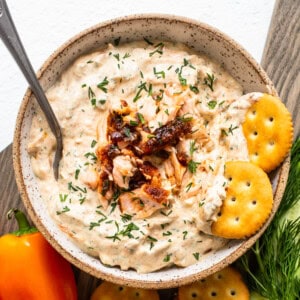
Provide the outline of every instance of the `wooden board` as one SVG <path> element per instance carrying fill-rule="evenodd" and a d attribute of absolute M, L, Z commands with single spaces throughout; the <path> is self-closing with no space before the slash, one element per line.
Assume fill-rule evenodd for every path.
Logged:
<path fill-rule="evenodd" d="M 300 55 L 300 42 L 299 37 L 300 21 L 300 9 L 299 0 L 278 0 L 275 6 L 262 61 L 262 65 L 275 85 L 282 99 L 285 103 L 293 116 L 295 131 L 295 137 L 299 135 L 300 131 L 300 82 L 299 77 Z M 15 222 L 6 220 L 5 215 L 10 208 L 16 207 L 25 211 L 17 190 L 12 163 L 12 146 L 10 145 L 5 150 L 0 153 L 0 210 L 2 213 L 0 220 L 0 236 L 17 228 Z M 79 300 L 89 299 L 92 292 L 99 282 L 99 279 L 95 278 L 84 272 L 74 268 L 79 294 Z M 161 299 L 168 300 L 168 292 L 162 291 Z"/>

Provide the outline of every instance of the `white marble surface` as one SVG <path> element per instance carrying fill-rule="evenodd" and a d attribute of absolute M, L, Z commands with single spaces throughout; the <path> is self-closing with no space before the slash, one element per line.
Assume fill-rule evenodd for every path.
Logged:
<path fill-rule="evenodd" d="M 121 16 L 138 13 L 164 13 L 185 16 L 204 22 L 216 27 L 229 35 L 242 45 L 257 61 L 261 59 L 275 0 L 184 0 L 180 1 L 162 0 L 90 0 L 84 1 L 80 0 L 53 0 L 49 1 L 33 0 L 6 0 L 26 50 L 35 70 L 37 70 L 45 60 L 53 51 L 70 37 L 86 28 L 102 21 Z M 26 82 L 4 45 L 0 41 L 0 151 L 12 142 L 15 121 L 20 103 L 27 86 Z"/>

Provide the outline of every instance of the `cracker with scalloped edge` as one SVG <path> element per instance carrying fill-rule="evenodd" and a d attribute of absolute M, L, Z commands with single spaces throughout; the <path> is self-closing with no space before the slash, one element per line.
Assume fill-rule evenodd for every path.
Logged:
<path fill-rule="evenodd" d="M 103 281 L 95 290 L 92 295 L 90 300 L 114 300 L 118 299 L 127 300 L 149 300 L 147 299 L 155 300 L 159 300 L 159 296 L 158 292 L 154 290 L 144 289 L 133 288 L 125 286 L 123 286 L 115 284 L 105 281 Z"/>
<path fill-rule="evenodd" d="M 249 300 L 249 291 L 247 287 L 243 281 L 241 274 L 237 270 L 232 267 L 227 267 L 222 270 L 211 275 L 206 278 L 186 286 L 179 287 L 178 292 L 178 300 L 235 300 Z"/>
<path fill-rule="evenodd" d="M 250 162 L 242 161 L 230 161 L 225 164 L 225 176 L 228 181 L 226 197 L 222 205 L 216 221 L 213 222 L 211 229 L 213 234 L 220 237 L 231 239 L 242 239 L 250 236 L 256 233 L 264 224 L 270 215 L 273 203 L 273 198 L 272 187 L 268 176 L 261 168 Z"/>
<path fill-rule="evenodd" d="M 246 138 L 250 161 L 259 166 L 265 171 L 269 172 L 276 168 L 284 159 L 287 155 L 291 147 L 293 138 L 293 128 L 291 115 L 285 106 L 278 97 L 266 94 L 264 94 L 257 102 L 253 103 L 246 113 L 245 120 L 242 125 L 245 138 Z"/>

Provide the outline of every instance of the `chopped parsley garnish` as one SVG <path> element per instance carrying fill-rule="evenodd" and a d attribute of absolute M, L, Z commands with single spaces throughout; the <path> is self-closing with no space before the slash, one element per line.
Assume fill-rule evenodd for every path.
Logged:
<path fill-rule="evenodd" d="M 193 253 L 193 255 L 198 262 L 199 258 L 200 254 L 197 252 L 195 253 Z"/>
<path fill-rule="evenodd" d="M 145 37 L 143 38 L 146 43 L 150 45 L 154 45 L 154 43 Z"/>
<path fill-rule="evenodd" d="M 96 105 L 96 98 L 95 98 L 96 96 L 94 92 L 90 86 L 88 88 L 88 97 L 94 107 L 95 103 Z"/>
<path fill-rule="evenodd" d="M 56 214 L 59 215 L 67 212 L 71 210 L 70 209 L 68 206 L 64 206 L 66 207 L 62 207 L 64 208 L 60 211 L 56 211 Z"/>
<path fill-rule="evenodd" d="M 90 222 L 89 230 L 91 230 L 95 227 L 100 226 L 100 223 L 96 222 Z"/>
<path fill-rule="evenodd" d="M 195 93 L 196 94 L 200 93 L 199 92 L 199 91 L 198 87 L 190 85 L 189 87 L 191 91 Z"/>
<path fill-rule="evenodd" d="M 119 234 L 123 236 L 126 236 L 130 238 L 134 238 L 133 234 L 132 236 L 132 231 L 136 231 L 139 230 L 139 227 L 133 223 L 132 222 L 126 226 Z"/>
<path fill-rule="evenodd" d="M 239 127 L 237 126 L 233 127 L 232 123 L 228 129 L 228 131 L 232 136 L 233 134 L 233 130 L 237 129 Z"/>
<path fill-rule="evenodd" d="M 124 127 L 123 131 L 126 136 L 126 137 L 130 138 L 131 136 L 131 132 L 129 128 L 128 127 Z"/>
<path fill-rule="evenodd" d="M 150 82 L 148 89 L 148 96 L 152 96 L 152 85 Z"/>
<path fill-rule="evenodd" d="M 156 45 L 155 46 L 156 49 L 152 52 L 149 53 L 149 55 L 150 57 L 154 55 L 156 53 L 160 54 L 161 56 L 163 53 L 164 43 L 160 43 Z"/>
<path fill-rule="evenodd" d="M 76 169 L 75 172 L 75 178 L 77 181 L 80 171 L 80 169 Z"/>
<path fill-rule="evenodd" d="M 221 129 L 221 135 L 223 136 L 225 136 L 223 135 L 228 136 L 228 134 L 225 129 Z"/>
<path fill-rule="evenodd" d="M 159 90 L 160 94 L 158 94 L 154 97 L 153 98 L 154 100 L 159 102 L 160 101 L 163 99 L 164 94 L 164 90 L 162 89 Z M 158 108 L 159 110 L 159 107 Z"/>
<path fill-rule="evenodd" d="M 144 117 L 141 113 L 137 113 L 137 116 L 139 120 L 141 123 L 141 124 L 145 124 L 145 121 Z"/>
<path fill-rule="evenodd" d="M 138 122 L 133 120 L 130 120 L 129 123 L 130 126 L 138 126 Z"/>
<path fill-rule="evenodd" d="M 157 137 L 153 134 L 148 134 L 147 137 L 149 139 Z"/>
<path fill-rule="evenodd" d="M 169 262 L 172 255 L 173 254 L 168 254 L 164 257 L 163 261 L 165 262 Z"/>
<path fill-rule="evenodd" d="M 119 225 L 116 221 L 114 223 L 116 227 L 117 230 L 115 234 L 110 236 L 106 236 L 107 239 L 112 239 L 114 243 L 116 240 L 121 240 L 119 237 L 120 232 Z"/>
<path fill-rule="evenodd" d="M 173 211 L 171 210 L 168 212 L 161 211 L 160 213 L 165 216 L 169 216 Z"/>
<path fill-rule="evenodd" d="M 100 99 L 99 102 L 101 105 L 105 104 L 106 103 L 106 99 Z"/>
<path fill-rule="evenodd" d="M 96 100 L 97 99 L 93 98 L 91 100 L 92 107 L 93 105 L 95 108 L 96 104 Z"/>
<path fill-rule="evenodd" d="M 211 91 L 215 91 L 214 90 L 213 86 L 216 79 L 214 75 L 215 74 L 210 74 L 206 73 L 207 77 L 204 78 L 204 80 L 203 84 L 208 86 L 209 87 Z"/>
<path fill-rule="evenodd" d="M 181 72 L 179 73 L 178 74 L 179 81 L 182 86 L 186 86 L 187 84 L 187 80 L 186 79 L 182 77 Z"/>
<path fill-rule="evenodd" d="M 126 214 L 126 213 L 122 215 L 121 216 L 122 222 L 126 223 L 127 222 L 131 220 L 132 219 L 132 215 Z"/>
<path fill-rule="evenodd" d="M 154 247 L 154 243 L 157 242 L 157 239 L 151 236 L 147 236 L 147 238 L 150 242 L 150 250 Z"/>
<path fill-rule="evenodd" d="M 165 76 L 165 72 L 163 71 L 157 71 L 155 67 L 154 66 L 153 71 L 154 73 L 157 78 L 158 79 L 163 78 L 164 80 Z"/>
<path fill-rule="evenodd" d="M 73 191 L 78 191 L 78 190 L 75 186 L 74 187 L 72 182 L 69 182 L 68 185 L 68 190 Z"/>
<path fill-rule="evenodd" d="M 193 184 L 191 181 L 188 185 L 187 183 L 186 190 L 186 192 L 188 192 L 192 186 Z"/>
<path fill-rule="evenodd" d="M 182 234 L 183 232 L 183 240 L 185 240 L 188 233 L 187 231 L 183 231 Z"/>
<path fill-rule="evenodd" d="M 92 140 L 91 144 L 91 148 L 96 147 L 94 146 L 98 143 L 97 142 L 96 140 Z"/>
<path fill-rule="evenodd" d="M 83 155 L 87 158 L 89 158 L 94 161 L 97 161 L 97 155 L 96 157 L 95 153 L 91 152 L 88 152 Z"/>
<path fill-rule="evenodd" d="M 107 86 L 109 83 L 108 79 L 107 81 L 107 76 L 105 76 L 105 78 L 101 81 L 103 82 L 101 82 L 96 86 L 104 92 L 107 93 Z"/>
<path fill-rule="evenodd" d="M 78 199 L 80 204 L 83 204 L 86 199 L 86 197 L 82 197 Z"/>
<path fill-rule="evenodd" d="M 129 58 L 131 55 L 129 53 L 125 53 L 123 57 L 123 59 Z"/>
<path fill-rule="evenodd" d="M 138 90 L 133 100 L 133 102 L 135 102 L 139 99 L 141 98 L 141 94 L 144 89 L 147 92 L 146 82 L 140 82 L 139 87 L 138 85 Z"/>
<path fill-rule="evenodd" d="M 60 203 L 61 202 L 65 202 L 67 200 L 68 194 L 59 194 Z"/>
<path fill-rule="evenodd" d="M 196 173 L 197 167 L 200 163 L 198 162 L 196 162 L 192 160 L 191 159 L 188 163 L 187 167 L 189 171 L 193 174 Z"/>
<path fill-rule="evenodd" d="M 212 101 L 209 101 L 207 105 L 208 105 L 209 109 L 214 109 L 216 107 L 217 103 L 218 102 L 214 100 L 210 100 Z"/>
<path fill-rule="evenodd" d="M 111 209 L 110 213 L 111 215 L 112 211 L 113 213 L 118 204 L 116 201 L 112 201 L 114 202 L 111 202 L 110 207 L 111 205 Z"/>
<path fill-rule="evenodd" d="M 117 54 L 113 54 L 113 56 L 118 60 L 116 61 L 120 61 L 120 56 L 118 52 Z"/>
<path fill-rule="evenodd" d="M 191 158 L 193 155 L 193 154 L 198 148 L 195 146 L 196 142 L 197 141 L 193 140 L 191 141 L 190 142 L 190 146 L 189 151 Z"/>
<path fill-rule="evenodd" d="M 185 114 L 181 116 L 176 117 L 178 118 L 178 119 L 184 122 L 189 122 L 193 120 L 193 117 L 191 116 L 185 116 L 188 114 Z"/>
<path fill-rule="evenodd" d="M 169 231 L 165 232 L 163 232 L 163 236 L 169 236 L 173 234 Z"/>

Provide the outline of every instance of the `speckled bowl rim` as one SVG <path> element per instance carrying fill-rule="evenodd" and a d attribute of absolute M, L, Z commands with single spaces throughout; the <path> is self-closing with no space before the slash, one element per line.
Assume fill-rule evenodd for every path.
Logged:
<path fill-rule="evenodd" d="M 142 288 L 151 288 L 155 289 L 170 288 L 191 283 L 217 271 L 232 263 L 249 249 L 262 234 L 270 223 L 280 203 L 285 187 L 288 175 L 289 167 L 289 157 L 283 162 L 278 173 L 278 182 L 274 192 L 274 203 L 270 217 L 263 227 L 253 236 L 242 243 L 235 251 L 215 265 L 198 273 L 190 274 L 180 278 L 174 278 L 168 281 L 139 281 L 121 277 L 113 276 L 92 268 L 83 261 L 79 261 L 75 258 L 55 240 L 41 221 L 34 208 L 27 193 L 26 186 L 23 176 L 20 151 L 20 142 L 23 120 L 28 103 L 32 94 L 31 88 L 28 88 L 25 94 L 18 113 L 13 142 L 13 163 L 17 184 L 22 200 L 29 215 L 39 230 L 46 238 L 53 247 L 67 260 L 80 269 L 96 277 L 119 284 Z M 237 49 L 257 73 L 273 95 L 278 95 L 273 84 L 265 72 L 246 50 L 231 38 L 214 27 L 192 19 L 180 16 L 161 14 L 139 14 L 116 18 L 103 22 L 84 30 L 70 39 L 57 49 L 45 62 L 37 73 L 38 78 L 42 77 L 50 64 L 54 61 L 59 58 L 61 52 L 67 48 L 72 46 L 78 39 L 84 38 L 84 36 L 104 27 L 132 20 L 147 19 L 157 19 L 171 21 L 176 21 L 200 27 L 204 30 L 211 32 L 217 37 L 231 45 L 231 47 Z"/>

